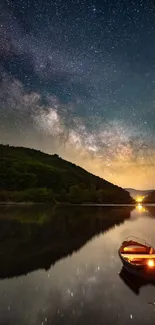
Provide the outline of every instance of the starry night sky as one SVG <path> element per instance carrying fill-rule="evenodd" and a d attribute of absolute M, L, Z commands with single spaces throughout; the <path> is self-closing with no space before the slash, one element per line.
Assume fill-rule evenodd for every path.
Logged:
<path fill-rule="evenodd" d="M 25 146 L 38 149 L 50 153 L 55 153 L 110 181 L 123 187 L 134 187 L 139 189 L 154 188 L 155 184 L 155 21 L 155 4 L 153 0 L 59 0 L 2 0 L 0 4 L 0 141 L 5 144 Z"/>

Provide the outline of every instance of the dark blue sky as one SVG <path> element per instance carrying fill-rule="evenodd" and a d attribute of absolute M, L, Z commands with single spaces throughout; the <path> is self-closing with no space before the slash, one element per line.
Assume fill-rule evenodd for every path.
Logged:
<path fill-rule="evenodd" d="M 4 143 L 34 147 L 47 152 L 57 152 L 65 158 L 69 159 L 99 175 L 123 186 L 150 187 L 155 186 L 154 166 L 155 150 L 154 136 L 155 130 L 155 3 L 151 1 L 112 0 L 100 1 L 60 1 L 34 1 L 4 0 L 0 5 L 0 75 L 1 79 L 0 90 L 1 138 Z M 133 172 L 138 176 L 132 183 L 131 178 Z"/>

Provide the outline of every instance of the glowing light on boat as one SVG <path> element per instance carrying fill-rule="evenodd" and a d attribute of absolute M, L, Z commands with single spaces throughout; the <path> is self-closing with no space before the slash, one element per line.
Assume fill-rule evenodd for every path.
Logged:
<path fill-rule="evenodd" d="M 154 260 L 150 259 L 148 261 L 148 266 L 151 268 L 155 267 L 154 266 Z"/>

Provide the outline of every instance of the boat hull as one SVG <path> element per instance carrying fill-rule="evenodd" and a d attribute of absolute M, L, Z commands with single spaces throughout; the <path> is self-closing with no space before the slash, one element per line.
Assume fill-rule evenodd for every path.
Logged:
<path fill-rule="evenodd" d="M 147 265 L 134 265 L 126 261 L 121 255 L 120 249 L 119 251 L 119 256 L 122 262 L 125 269 L 130 273 L 134 275 L 139 276 L 146 279 L 151 280 L 152 278 L 152 280 L 154 279 L 155 281 L 155 269 L 149 269 L 145 266 Z"/>

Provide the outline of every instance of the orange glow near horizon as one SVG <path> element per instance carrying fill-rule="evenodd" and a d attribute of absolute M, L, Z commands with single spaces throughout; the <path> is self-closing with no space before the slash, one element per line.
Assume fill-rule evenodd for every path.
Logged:
<path fill-rule="evenodd" d="M 136 197 L 136 202 L 141 203 L 143 200 L 145 196 L 140 196 Z"/>
<path fill-rule="evenodd" d="M 145 212 L 148 210 L 141 204 L 139 202 L 136 206 L 136 210 L 139 212 Z"/>
<path fill-rule="evenodd" d="M 139 203 L 136 207 L 136 209 L 140 212 L 142 212 L 143 208 L 144 207 L 140 204 Z"/>

